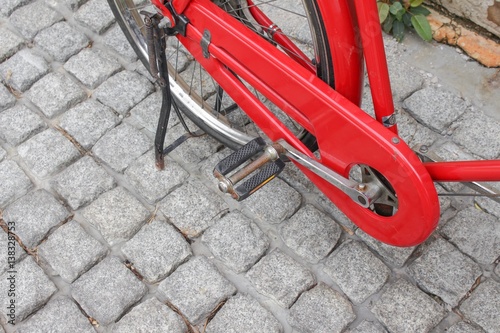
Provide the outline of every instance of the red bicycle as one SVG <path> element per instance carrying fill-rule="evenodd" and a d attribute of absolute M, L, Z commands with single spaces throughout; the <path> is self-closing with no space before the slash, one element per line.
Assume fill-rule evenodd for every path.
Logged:
<path fill-rule="evenodd" d="M 364 0 L 154 0 L 143 2 L 132 0 L 108 0 L 124 32 L 142 61 L 158 79 L 164 93 L 164 109 L 179 108 L 202 130 L 236 151 L 217 166 L 215 172 L 220 181 L 220 188 L 239 200 L 252 193 L 275 176 L 283 167 L 283 160 L 293 161 L 331 201 L 362 229 L 373 237 L 391 245 L 410 246 L 423 242 L 436 228 L 440 215 L 438 198 L 434 182 L 463 182 L 500 181 L 500 160 L 449 162 L 429 162 L 415 152 L 398 136 L 391 91 L 376 2 Z M 365 62 L 376 116 L 372 117 L 360 109 Z M 162 113 L 156 139 L 157 163 L 161 167 L 163 155 L 163 142 L 167 113 Z M 266 151 L 246 167 L 229 176 L 236 167 L 262 151 Z M 235 185 L 251 173 L 255 174 L 240 185 Z M 273 143 L 266 146 L 260 136 Z"/>

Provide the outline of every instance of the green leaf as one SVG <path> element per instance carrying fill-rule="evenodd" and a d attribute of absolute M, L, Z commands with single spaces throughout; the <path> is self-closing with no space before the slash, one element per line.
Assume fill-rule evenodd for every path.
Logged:
<path fill-rule="evenodd" d="M 378 8 L 378 12 L 380 21 L 380 23 L 383 23 L 386 19 L 389 13 L 389 5 L 385 3 L 379 2 L 377 4 Z"/>
<path fill-rule="evenodd" d="M 389 34 L 391 32 L 393 25 L 394 20 L 395 20 L 393 16 L 388 16 L 384 23 L 383 22 L 382 28 L 385 33 Z"/>
<path fill-rule="evenodd" d="M 402 9 L 401 10 L 397 12 L 395 16 L 398 21 L 402 21 L 403 17 L 403 16 L 406 12 L 406 11 L 404 8 Z"/>
<path fill-rule="evenodd" d="M 421 15 L 428 16 L 430 13 L 430 11 L 426 8 L 422 6 L 418 6 L 420 7 L 415 7 L 410 9 L 409 12 L 413 14 L 414 15 Z"/>
<path fill-rule="evenodd" d="M 423 0 L 410 0 L 410 6 L 412 7 L 416 7 L 420 6 L 423 2 Z"/>
<path fill-rule="evenodd" d="M 408 12 L 406 12 L 403 16 L 403 22 L 405 25 L 406 26 L 410 28 L 411 27 L 412 27 L 411 19 L 412 15 Z"/>
<path fill-rule="evenodd" d="M 431 41 L 432 39 L 432 31 L 429 23 L 425 17 L 426 16 L 420 15 L 416 15 L 411 18 L 411 20 L 412 24 L 416 31 L 419 36 L 426 41 Z"/>
<path fill-rule="evenodd" d="M 403 40 L 405 32 L 405 26 L 403 22 L 399 21 L 395 21 L 393 25 L 393 34 L 395 39 L 399 42 L 400 42 Z"/>
<path fill-rule="evenodd" d="M 394 2 L 390 7 L 390 13 L 394 15 L 395 15 L 401 10 L 405 10 L 400 2 Z"/>

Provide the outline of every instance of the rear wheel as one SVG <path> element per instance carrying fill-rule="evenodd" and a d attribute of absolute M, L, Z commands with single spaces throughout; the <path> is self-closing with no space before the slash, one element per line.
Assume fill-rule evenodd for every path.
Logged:
<path fill-rule="evenodd" d="M 172 94 L 179 108 L 200 128 L 230 148 L 235 149 L 262 133 L 245 114 L 189 54 L 176 38 L 171 37 L 167 42 L 167 54 Z M 301 51 L 303 60 L 315 68 L 318 77 L 333 86 L 333 67 L 325 31 L 320 13 L 315 0 L 259 1 L 250 5 L 257 7 L 279 27 L 284 35 L 288 37 Z M 145 66 L 149 68 L 143 16 L 139 13 L 144 10 L 155 13 L 155 9 L 149 1 L 135 0 L 108 0 L 109 4 L 128 40 Z M 267 27 L 260 26 L 250 12 L 247 0 L 215 0 L 214 3 L 246 25 L 262 38 L 266 38 L 277 47 L 287 52 L 284 47 L 276 43 L 264 31 Z M 289 117 L 258 92 L 250 87 L 248 88 L 290 129 L 311 149 L 315 149 L 315 138 L 300 127 Z"/>

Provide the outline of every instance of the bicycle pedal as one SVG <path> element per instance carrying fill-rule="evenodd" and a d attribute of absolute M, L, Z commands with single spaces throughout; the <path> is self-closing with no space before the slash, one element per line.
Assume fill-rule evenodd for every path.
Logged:
<path fill-rule="evenodd" d="M 262 138 L 256 138 L 248 143 L 219 162 L 214 169 L 214 175 L 219 181 L 218 187 L 222 192 L 231 194 L 234 199 L 241 201 L 257 191 L 274 178 L 284 169 L 285 163 L 281 160 L 278 152 L 271 146 L 267 146 Z M 236 169 L 260 153 L 262 154 L 249 164 L 238 170 L 230 176 L 227 175 Z M 239 186 L 234 186 L 241 181 L 243 181 Z"/>

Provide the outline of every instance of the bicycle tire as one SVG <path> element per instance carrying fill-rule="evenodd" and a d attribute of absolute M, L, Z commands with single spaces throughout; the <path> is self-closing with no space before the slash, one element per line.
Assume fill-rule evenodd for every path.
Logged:
<path fill-rule="evenodd" d="M 177 76 L 177 69 L 173 68 L 175 73 L 171 73 L 171 92 L 179 108 L 191 121 L 208 134 L 232 149 L 236 149 L 253 138 L 254 136 L 235 129 L 234 124 L 227 124 L 227 119 L 219 120 L 211 116 L 212 112 L 201 100 L 186 93 L 186 84 L 172 78 Z M 310 31 L 311 41 L 314 45 L 309 45 L 314 51 L 313 57 L 317 71 L 317 76 L 333 87 L 334 83 L 334 69 L 327 36 L 320 11 L 315 0 L 302 0 L 304 11 Z M 123 32 L 141 61 L 149 69 L 149 65 L 144 33 L 141 29 L 142 18 L 139 12 L 141 7 L 132 0 L 107 0 Z M 303 130 L 298 130 L 301 140 L 313 151 L 316 147 L 315 137 Z M 172 64 L 168 70 L 172 71 Z M 203 99 L 205 96 L 197 96 Z M 240 16 L 236 17 L 241 20 Z"/>

